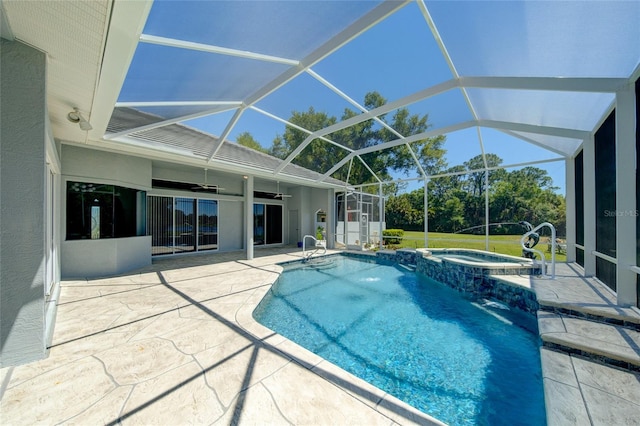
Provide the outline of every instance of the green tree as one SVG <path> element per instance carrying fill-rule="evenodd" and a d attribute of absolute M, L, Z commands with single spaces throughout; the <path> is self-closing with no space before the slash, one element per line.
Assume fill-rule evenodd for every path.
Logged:
<path fill-rule="evenodd" d="M 397 228 L 407 230 L 419 230 L 423 221 L 421 212 L 412 206 L 409 194 L 405 193 L 398 196 L 389 197 L 385 204 L 385 215 L 387 228 L 392 229 Z"/>
<path fill-rule="evenodd" d="M 533 167 L 525 167 L 517 170 L 508 171 L 503 169 L 491 170 L 489 174 L 489 216 L 492 223 L 517 222 L 525 220 L 536 225 L 545 221 L 552 222 L 560 235 L 564 235 L 566 226 L 564 197 L 556 193 L 551 178 L 545 170 Z M 457 174 L 433 179 L 429 181 L 428 188 L 429 230 L 439 232 L 455 232 L 465 228 L 485 224 L 485 183 L 484 171 L 477 171 L 484 168 L 484 162 L 481 156 L 476 156 L 460 165 L 449 168 L 448 172 Z M 393 227 L 408 230 L 414 230 L 423 228 L 423 205 L 424 189 L 420 188 L 409 193 L 390 198 L 391 208 L 387 210 L 387 221 L 391 220 Z M 487 154 L 488 167 L 494 167 L 502 163 L 502 159 L 494 154 Z M 519 232 L 520 228 L 506 227 L 495 227 L 490 232 Z M 478 232 L 484 233 L 483 227 L 477 227 Z"/>
<path fill-rule="evenodd" d="M 243 132 L 237 136 L 236 141 L 238 144 L 247 147 L 264 153 L 268 153 L 268 150 L 262 147 L 262 145 L 248 132 Z"/>
<path fill-rule="evenodd" d="M 353 151 L 373 146 L 399 138 L 398 135 L 407 136 L 423 132 L 428 128 L 427 116 L 410 115 L 407 109 L 403 108 L 396 111 L 389 124 L 395 131 L 380 125 L 373 120 L 368 120 L 326 136 L 336 144 L 320 140 L 314 140 L 305 147 L 293 161 L 297 165 L 324 173 Z M 374 174 L 382 180 L 389 180 L 391 171 L 407 172 L 415 167 L 415 161 L 405 145 L 391 149 L 364 154 L 346 164 L 331 176 L 355 185 L 376 182 Z M 444 141 L 444 135 L 412 143 L 412 148 L 421 165 L 430 172 L 441 169 L 444 165 L 442 145 Z M 308 134 L 288 125 L 284 134 L 276 137 L 268 153 L 280 158 L 285 158 L 307 138 Z M 317 112 L 313 107 L 305 112 L 293 112 L 289 121 L 312 132 L 336 123 L 337 119 L 322 112 Z M 378 92 L 370 92 L 365 96 L 364 105 L 368 111 L 386 104 L 386 100 Z M 361 113 L 347 108 L 339 119 L 344 121 Z M 379 118 L 386 123 L 387 117 L 384 115 Z"/>

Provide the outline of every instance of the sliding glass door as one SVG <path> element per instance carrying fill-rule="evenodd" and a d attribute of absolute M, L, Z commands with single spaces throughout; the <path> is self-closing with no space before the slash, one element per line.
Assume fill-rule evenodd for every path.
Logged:
<path fill-rule="evenodd" d="M 212 250 L 218 248 L 218 208 L 217 201 L 211 200 L 199 199 L 197 207 L 198 215 L 198 250 Z"/>
<path fill-rule="evenodd" d="M 281 205 L 263 204 L 254 204 L 254 227 L 253 231 L 254 235 L 254 245 L 281 244 L 283 241 L 283 210 Z"/>
<path fill-rule="evenodd" d="M 152 236 L 152 255 L 173 254 L 209 250 L 214 250 L 218 248 L 218 205 L 216 200 L 212 200 L 181 197 L 149 196 L 147 200 L 147 234 Z"/>

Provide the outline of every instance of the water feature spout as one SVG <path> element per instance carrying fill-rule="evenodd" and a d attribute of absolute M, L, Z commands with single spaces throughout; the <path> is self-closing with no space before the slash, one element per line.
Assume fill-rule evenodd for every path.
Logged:
<path fill-rule="evenodd" d="M 518 224 L 524 227 L 528 234 L 528 236 L 525 242 L 523 247 L 522 256 L 526 258 L 534 259 L 535 256 L 533 251 L 527 249 L 531 249 L 537 245 L 539 241 L 539 234 L 533 231 L 533 227 L 528 221 L 522 221 Z"/>

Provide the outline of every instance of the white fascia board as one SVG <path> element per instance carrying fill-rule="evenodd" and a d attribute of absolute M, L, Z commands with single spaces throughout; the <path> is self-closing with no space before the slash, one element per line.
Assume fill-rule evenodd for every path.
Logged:
<path fill-rule="evenodd" d="M 88 140 L 100 140 L 105 133 L 115 105 L 125 79 L 153 2 L 152 0 L 142 0 L 138 1 L 117 1 L 113 2 L 103 57 L 97 85 L 94 96 L 90 117 L 93 128 L 88 134 Z"/>
<path fill-rule="evenodd" d="M 572 78 L 550 77 L 461 77 L 458 79 L 461 87 L 468 88 L 492 88 L 501 89 L 524 90 L 554 91 L 577 92 L 614 93 L 628 84 L 628 80 L 624 78 Z"/>

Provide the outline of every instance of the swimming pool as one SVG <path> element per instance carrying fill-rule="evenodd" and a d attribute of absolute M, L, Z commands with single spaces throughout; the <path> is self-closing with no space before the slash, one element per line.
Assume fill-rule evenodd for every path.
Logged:
<path fill-rule="evenodd" d="M 534 317 L 505 309 L 504 305 L 466 299 L 459 293 L 422 275 L 394 266 L 336 256 L 329 267 L 325 264 L 322 268 L 296 267 L 284 272 L 254 312 L 254 318 L 264 325 L 348 371 L 419 409 L 451 425 L 481 424 L 492 425 L 545 425 L 545 414 L 538 339 Z"/>

